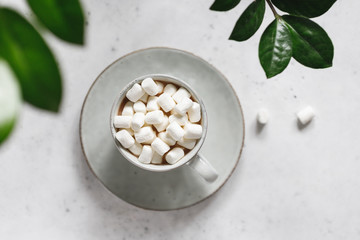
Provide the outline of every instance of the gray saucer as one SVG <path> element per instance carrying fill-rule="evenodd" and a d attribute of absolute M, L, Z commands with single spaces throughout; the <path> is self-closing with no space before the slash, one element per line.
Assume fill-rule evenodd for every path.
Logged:
<path fill-rule="evenodd" d="M 155 210 L 172 210 L 187 207 L 197 203 L 207 198 L 216 192 L 227 180 L 235 168 L 239 160 L 244 141 L 244 118 L 239 101 L 234 91 L 224 76 L 212 66 L 200 58 L 190 53 L 179 50 L 167 48 L 150 48 L 131 53 L 117 60 L 103 71 L 91 86 L 83 105 L 80 122 L 80 138 L 84 154 L 91 169 L 97 178 L 114 194 L 125 201 L 139 207 Z M 109 126 L 110 111 L 114 100 L 118 94 L 131 80 L 147 74 L 165 74 L 175 76 L 190 84 L 202 99 L 206 107 L 208 115 L 208 130 L 207 137 L 200 152 L 215 167 L 219 174 L 218 179 L 212 183 L 207 183 L 189 167 L 185 165 L 177 169 L 167 172 L 151 172 L 138 168 L 124 158 L 116 148 L 112 138 Z"/>

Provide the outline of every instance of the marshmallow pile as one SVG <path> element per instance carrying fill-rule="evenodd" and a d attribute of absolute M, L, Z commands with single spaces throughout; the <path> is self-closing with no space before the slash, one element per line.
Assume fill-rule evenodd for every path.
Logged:
<path fill-rule="evenodd" d="M 199 104 L 191 100 L 191 95 L 184 87 L 178 87 L 171 83 L 165 84 L 159 81 L 155 81 L 151 78 L 146 78 L 140 83 L 135 83 L 126 94 L 126 98 L 130 101 L 124 100 L 126 104 L 122 104 L 120 110 L 122 114 L 114 117 L 114 127 L 118 129 L 116 134 L 116 138 L 124 148 L 128 149 L 140 162 L 148 164 L 174 164 L 184 157 L 186 151 L 193 149 L 196 144 L 197 140 L 201 138 L 203 129 L 200 123 L 201 117 L 201 109 Z"/>

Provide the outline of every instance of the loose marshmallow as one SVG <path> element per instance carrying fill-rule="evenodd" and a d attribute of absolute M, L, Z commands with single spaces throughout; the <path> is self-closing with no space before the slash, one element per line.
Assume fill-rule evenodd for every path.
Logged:
<path fill-rule="evenodd" d="M 129 149 L 134 155 L 139 156 L 141 154 L 142 150 L 142 145 L 140 143 L 136 142 L 134 142 L 136 143 L 129 148 Z"/>
<path fill-rule="evenodd" d="M 158 87 L 158 92 L 156 93 L 162 93 L 164 88 L 164 83 L 157 81 L 156 83 Z"/>
<path fill-rule="evenodd" d="M 169 118 L 169 122 L 171 123 L 175 121 L 181 126 L 183 126 L 188 122 L 188 118 L 186 114 L 184 115 L 174 114 L 176 115 L 170 115 Z"/>
<path fill-rule="evenodd" d="M 174 107 L 174 111 L 179 114 L 181 115 L 185 115 L 188 110 L 192 107 L 193 103 L 193 101 L 189 98 L 184 98 Z"/>
<path fill-rule="evenodd" d="M 145 122 L 149 124 L 158 124 L 162 123 L 163 119 L 164 119 L 164 115 L 163 111 L 159 110 L 155 110 L 157 111 L 148 112 L 145 117 Z"/>
<path fill-rule="evenodd" d="M 197 139 L 201 138 L 202 134 L 202 126 L 198 124 L 193 124 L 189 123 L 185 125 L 184 130 L 185 131 L 184 138 L 189 139 Z"/>
<path fill-rule="evenodd" d="M 145 114 L 141 112 L 136 112 L 133 117 L 131 123 L 131 128 L 135 131 L 141 130 L 139 129 L 144 125 L 145 121 Z"/>
<path fill-rule="evenodd" d="M 181 139 L 177 142 L 179 145 L 188 149 L 193 149 L 197 141 L 192 139 L 185 139 L 183 138 Z"/>
<path fill-rule="evenodd" d="M 176 144 L 176 141 L 166 132 L 160 132 L 158 135 L 158 137 L 162 140 L 167 144 L 170 146 L 172 146 Z"/>
<path fill-rule="evenodd" d="M 164 111 L 167 112 L 171 111 L 175 106 L 176 104 L 174 100 L 173 99 L 170 94 L 164 92 L 164 93 L 160 95 L 157 102 Z"/>
<path fill-rule="evenodd" d="M 132 120 L 132 116 L 115 116 L 114 121 L 114 127 L 117 128 L 130 128 L 131 120 Z"/>
<path fill-rule="evenodd" d="M 311 106 L 307 106 L 307 107 L 298 112 L 297 115 L 298 120 L 300 121 L 302 125 L 306 125 L 307 124 L 314 118 L 315 114 L 314 110 Z"/>
<path fill-rule="evenodd" d="M 161 132 L 165 130 L 169 124 L 169 119 L 165 114 L 163 120 L 160 124 L 154 124 L 154 127 L 158 130 L 156 131 Z"/>
<path fill-rule="evenodd" d="M 147 103 L 147 111 L 152 111 L 159 110 L 160 108 L 160 106 L 158 104 L 158 99 L 159 97 L 154 96 L 150 96 Z"/>
<path fill-rule="evenodd" d="M 190 98 L 191 94 L 184 88 L 182 87 L 177 90 L 177 92 L 171 97 L 176 101 L 174 102 L 179 103 L 185 98 Z"/>
<path fill-rule="evenodd" d="M 146 106 L 142 101 L 138 101 L 133 104 L 133 108 L 135 112 L 140 112 L 146 114 L 147 111 Z"/>
<path fill-rule="evenodd" d="M 155 138 L 155 134 L 152 128 L 148 126 L 140 129 L 139 131 L 135 132 L 135 138 L 138 143 L 142 143 L 153 140 Z"/>
<path fill-rule="evenodd" d="M 152 78 L 147 78 L 142 81 L 141 85 L 144 90 L 148 95 L 153 96 L 157 94 L 158 92 L 158 87 L 157 85 Z"/>
<path fill-rule="evenodd" d="M 164 89 L 164 93 L 168 93 L 171 97 L 175 92 L 176 94 L 177 88 L 175 85 L 171 84 L 167 84 Z"/>
<path fill-rule="evenodd" d="M 180 160 L 180 159 L 184 157 L 184 153 L 183 149 L 182 149 L 178 147 L 175 148 L 168 152 L 165 158 L 168 163 L 170 164 L 174 164 Z"/>
<path fill-rule="evenodd" d="M 163 156 L 166 152 L 170 150 L 170 148 L 168 144 L 167 144 L 159 138 L 154 138 L 156 139 L 152 142 L 151 146 L 155 152 L 156 152 L 160 155 Z"/>
<path fill-rule="evenodd" d="M 144 94 L 145 92 L 143 88 L 137 83 L 135 84 L 134 84 L 130 90 L 126 93 L 126 96 L 130 101 L 135 102 L 139 100 Z"/>
<path fill-rule="evenodd" d="M 153 164 L 162 164 L 162 156 L 157 153 L 154 151 L 153 156 L 151 162 Z"/>
<path fill-rule="evenodd" d="M 185 132 L 180 125 L 176 122 L 172 122 L 167 128 L 166 130 L 171 137 L 175 140 L 177 141 L 181 139 L 184 136 Z"/>
<path fill-rule="evenodd" d="M 139 100 L 145 103 L 147 103 L 149 95 L 146 93 L 139 99 Z"/>
<path fill-rule="evenodd" d="M 188 114 L 190 122 L 194 122 L 192 123 L 199 122 L 201 119 L 201 115 L 200 104 L 199 104 L 195 102 L 194 101 L 192 107 L 188 110 Z"/>
<path fill-rule="evenodd" d="M 147 164 L 151 162 L 153 155 L 153 149 L 148 145 L 144 145 L 142 149 L 142 151 L 138 159 L 140 162 L 145 163 Z"/>
<path fill-rule="evenodd" d="M 134 113 L 133 108 L 133 103 L 130 101 L 128 101 L 124 106 L 122 113 L 123 116 L 133 116 Z"/>
<path fill-rule="evenodd" d="M 269 118 L 269 113 L 267 109 L 263 108 L 261 108 L 258 112 L 257 116 L 257 120 L 260 124 L 264 125 L 268 122 Z"/>
<path fill-rule="evenodd" d="M 134 139 L 127 130 L 122 130 L 118 132 L 117 132 L 115 136 L 116 138 L 121 144 L 124 148 L 128 148 L 134 145 L 135 141 Z"/>

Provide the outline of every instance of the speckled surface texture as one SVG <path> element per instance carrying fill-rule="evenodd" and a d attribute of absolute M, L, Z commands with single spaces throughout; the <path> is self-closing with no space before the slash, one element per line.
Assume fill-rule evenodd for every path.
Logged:
<path fill-rule="evenodd" d="M 355 58 L 360 55 L 360 47 L 357 39 L 360 35 L 358 26 L 360 2 L 353 0 L 337 2 L 329 12 L 314 20 L 325 28 L 332 39 L 335 47 L 334 67 L 324 70 L 314 70 L 305 68 L 293 60 L 282 75 L 266 81 L 257 58 L 257 47 L 261 33 L 273 17 L 268 9 L 263 25 L 258 33 L 248 42 L 238 43 L 227 40 L 238 17 L 250 1 L 243 0 L 239 7 L 227 13 L 218 13 L 207 10 L 212 2 L 207 0 L 191 1 L 167 1 L 153 0 L 111 1 L 85 0 L 87 20 L 86 46 L 82 48 L 65 44 L 47 32 L 46 38 L 59 60 L 64 78 L 64 96 L 61 111 L 58 115 L 40 111 L 28 105 L 24 105 L 21 117 L 14 133 L 8 142 L 0 148 L 0 239 L 111 239 L 218 239 L 224 235 L 229 239 L 289 239 L 296 240 L 319 239 L 360 239 L 360 153 L 358 145 L 360 138 L 360 115 L 358 111 L 360 102 L 359 63 Z M 246 134 L 245 146 L 241 160 L 233 175 L 221 190 L 211 198 L 195 206 L 180 211 L 160 212 L 148 211 L 134 207 L 115 197 L 102 187 L 92 174 L 86 164 L 80 148 L 78 133 L 79 116 L 82 102 L 91 83 L 105 67 L 119 57 L 129 52 L 152 46 L 168 46 L 192 52 L 210 62 L 226 75 L 238 94 L 245 114 Z M 310 125 L 301 130 L 297 126 L 295 112 L 308 105 L 312 105 L 316 111 L 316 117 Z M 255 119 L 257 110 L 264 106 L 270 110 L 270 121 L 261 132 L 257 131 Z M 24 0 L 0 0 L 0 4 L 8 4 L 25 13 L 29 12 Z"/>

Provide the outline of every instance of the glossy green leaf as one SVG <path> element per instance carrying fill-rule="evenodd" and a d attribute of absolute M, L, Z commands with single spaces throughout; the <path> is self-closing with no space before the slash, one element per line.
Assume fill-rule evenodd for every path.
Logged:
<path fill-rule="evenodd" d="M 309 19 L 300 17 L 292 16 L 286 15 L 288 16 L 283 16 L 283 18 L 290 31 L 292 39 L 292 44 L 293 56 L 297 61 L 306 66 L 313 68 L 326 68 L 332 66 L 332 62 L 334 53 L 334 48 L 332 43 L 326 32 L 317 24 Z"/>
<path fill-rule="evenodd" d="M 337 1 L 335 0 L 272 0 L 272 3 L 278 8 L 283 11 L 291 14 L 303 16 L 308 17 L 310 18 L 319 16 L 323 14 L 329 10 L 332 5 Z"/>
<path fill-rule="evenodd" d="M 40 108 L 52 111 L 58 111 L 59 105 L 61 100 L 62 90 L 61 79 L 58 67 L 56 63 L 53 55 L 40 35 L 23 17 L 13 10 L 6 8 L 0 8 L 0 54 L 10 65 L 14 71 L 20 83 L 24 100 Z"/>
<path fill-rule="evenodd" d="M 292 45 L 290 33 L 284 23 L 281 19 L 276 18 L 266 29 L 261 37 L 259 45 L 259 56 L 260 62 L 263 68 L 266 73 L 267 78 L 270 78 L 282 72 L 287 66 L 291 58 L 292 54 Z"/>
<path fill-rule="evenodd" d="M 219 11 L 227 11 L 235 7 L 239 4 L 240 0 L 215 0 L 215 1 L 211 7 L 210 6 L 210 10 Z"/>
<path fill-rule="evenodd" d="M 232 40 L 240 41 L 244 41 L 248 39 L 255 34 L 258 29 L 262 23 L 265 11 L 265 0 L 255 0 L 255 1 L 251 3 L 248 7 L 243 13 L 238 20 L 231 34 L 229 39 Z"/>
<path fill-rule="evenodd" d="M 17 80 L 10 67 L 4 60 L 0 59 L 0 144 L 6 139 L 12 130 L 15 124 L 16 120 L 21 104 L 21 95 Z"/>
<path fill-rule="evenodd" d="M 27 0 L 28 4 L 41 22 L 52 32 L 57 36 L 62 39 L 69 42 L 79 44 L 83 44 L 84 40 L 84 18 L 83 11 L 80 4 L 79 0 Z"/>

